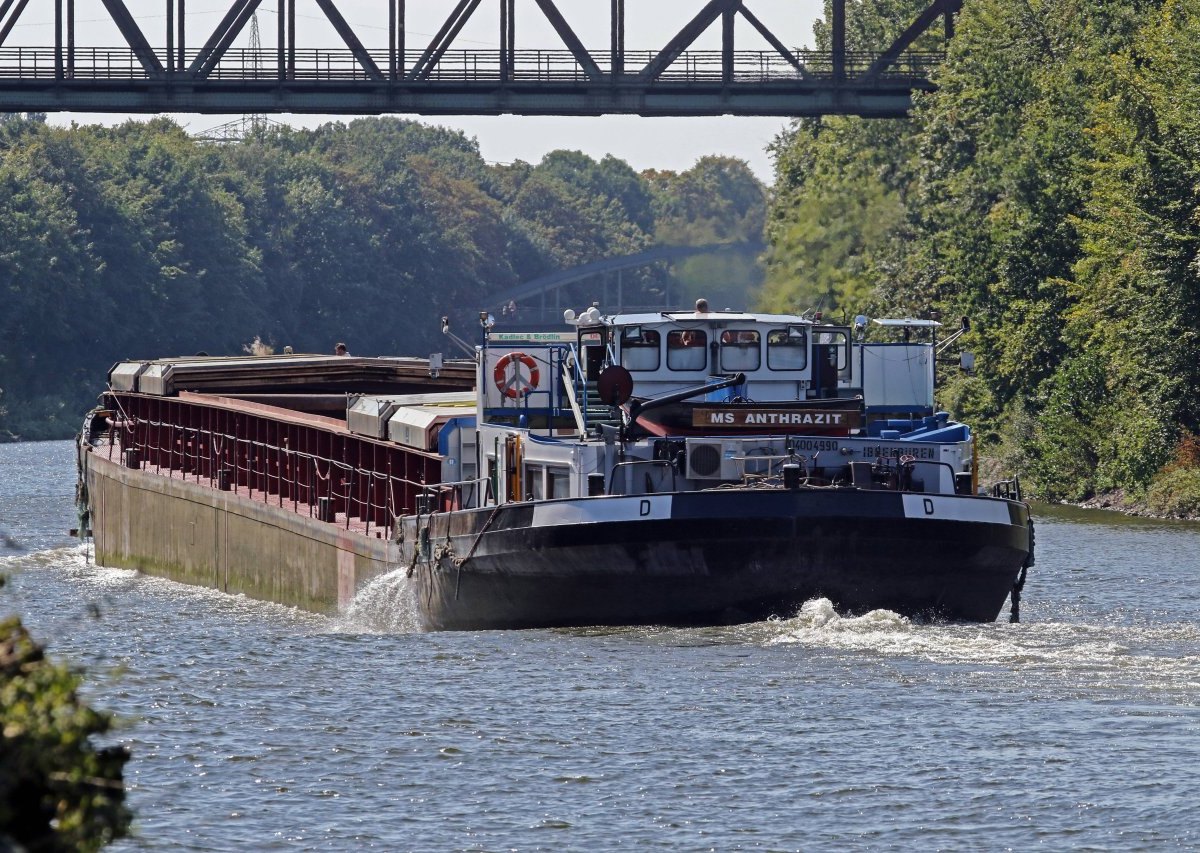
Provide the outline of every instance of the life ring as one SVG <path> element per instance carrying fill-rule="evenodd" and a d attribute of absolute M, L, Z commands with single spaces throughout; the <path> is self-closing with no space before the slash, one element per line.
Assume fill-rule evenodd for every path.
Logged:
<path fill-rule="evenodd" d="M 540 373 L 536 361 L 530 356 L 521 352 L 511 352 L 501 357 L 494 368 L 494 380 L 497 388 L 508 398 L 516 399 L 526 396 L 540 384 Z M 528 377 L 524 376 L 521 368 L 522 364 L 528 371 Z"/>

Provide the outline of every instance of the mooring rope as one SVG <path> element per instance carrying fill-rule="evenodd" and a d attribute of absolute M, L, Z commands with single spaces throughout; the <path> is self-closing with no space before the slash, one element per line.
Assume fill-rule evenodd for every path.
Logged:
<path fill-rule="evenodd" d="M 457 571 L 455 595 L 455 600 L 458 600 L 461 585 L 462 569 L 468 560 L 472 558 L 484 534 L 490 527 L 503 505 L 497 504 L 488 518 L 478 532 L 466 556 L 452 559 Z M 447 528 L 447 536 L 449 536 L 449 522 Z"/>

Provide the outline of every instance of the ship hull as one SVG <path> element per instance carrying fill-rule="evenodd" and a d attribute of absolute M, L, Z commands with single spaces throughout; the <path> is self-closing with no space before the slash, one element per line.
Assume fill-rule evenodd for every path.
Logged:
<path fill-rule="evenodd" d="M 349 607 L 358 589 L 395 568 L 396 548 L 389 540 L 369 537 L 298 514 L 273 502 L 257 501 L 185 480 L 127 468 L 86 449 L 81 455 L 81 490 L 90 510 L 82 527 L 91 527 L 94 561 L 101 566 L 138 570 L 145 574 L 325 614 L 335 614 Z"/>
<path fill-rule="evenodd" d="M 883 608 L 911 617 L 986 622 L 997 618 L 1029 552 L 1029 516 L 1024 504 L 996 499 L 853 490 L 729 490 L 635 497 L 611 497 L 514 505 L 407 520 L 405 545 L 416 575 L 426 628 L 435 629 L 486 629 L 615 624 L 709 625 L 794 615 L 806 600 L 826 596 L 840 612 L 853 614 Z"/>
<path fill-rule="evenodd" d="M 998 616 L 1030 550 L 1030 521 L 1025 504 L 992 498 L 840 489 L 721 489 L 663 495 L 619 496 L 520 503 L 401 519 L 402 542 L 360 535 L 265 503 L 174 478 L 128 468 L 85 452 L 84 480 L 93 510 L 91 520 L 97 562 L 321 612 L 343 611 L 366 582 L 398 567 L 409 566 L 421 625 L 430 631 L 639 624 L 710 625 L 792 616 L 806 600 L 824 596 L 847 615 L 882 608 L 911 617 L 987 622 Z"/>

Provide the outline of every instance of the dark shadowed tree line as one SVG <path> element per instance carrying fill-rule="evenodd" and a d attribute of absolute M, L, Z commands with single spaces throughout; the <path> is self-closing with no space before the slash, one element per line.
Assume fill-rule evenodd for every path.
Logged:
<path fill-rule="evenodd" d="M 355 354 L 424 354 L 443 345 L 437 318 L 445 314 L 468 319 L 490 294 L 550 272 L 607 257 L 637 253 L 661 241 L 704 243 L 762 239 L 767 191 L 741 161 L 712 156 L 686 172 L 638 174 L 621 160 L 557 150 L 537 164 L 490 165 L 481 158 L 476 142 L 455 131 L 392 118 L 366 119 L 309 130 L 272 129 L 233 144 L 200 143 L 167 119 L 105 127 L 51 127 L 39 116 L 0 115 L 0 434 L 29 438 L 70 436 L 115 360 L 195 353 L 238 354 L 254 339 L 300 352 L 326 352 L 343 339 Z M 650 273 L 627 286 L 654 285 Z"/>

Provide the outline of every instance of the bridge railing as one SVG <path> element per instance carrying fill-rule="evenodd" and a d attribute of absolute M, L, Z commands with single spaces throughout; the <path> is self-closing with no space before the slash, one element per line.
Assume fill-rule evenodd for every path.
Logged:
<path fill-rule="evenodd" d="M 133 51 L 124 47 L 102 48 L 92 47 L 88 48 L 76 48 L 74 52 L 74 74 L 75 78 L 126 80 L 146 77 L 146 72 Z M 52 48 L 30 47 L 0 47 L 0 78 L 27 79 L 54 79 L 66 60 L 64 55 L 61 63 L 56 60 L 56 51 Z"/>
<path fill-rule="evenodd" d="M 285 68 L 281 76 L 277 49 L 230 49 L 204 79 L 185 71 L 164 72 L 160 79 L 199 82 L 204 80 L 235 81 L 366 81 L 372 79 L 350 49 L 296 49 L 285 54 Z M 64 78 L 78 80 L 145 80 L 151 77 L 129 47 L 76 47 L 70 55 L 51 47 L 0 47 L 0 79 L 23 80 Z M 611 83 L 715 84 L 725 80 L 724 54 L 719 51 L 686 51 L 652 81 L 641 80 L 639 73 L 656 57 L 653 51 L 626 51 L 623 73 L 614 78 L 607 51 L 594 54 L 598 66 Z M 803 72 L 775 51 L 737 51 L 732 54 L 731 81 L 736 84 L 794 82 L 806 77 L 827 80 L 835 74 L 829 53 L 814 51 L 796 51 Z M 502 64 L 499 50 L 449 50 L 417 81 L 408 81 L 403 74 L 420 60 L 419 52 L 410 51 L 398 59 L 399 75 L 389 83 L 501 82 Z M 510 83 L 588 83 L 587 72 L 570 51 L 562 50 L 518 50 L 508 78 Z M 881 76 L 882 80 L 924 78 L 942 61 L 942 53 L 903 53 Z M 843 71 L 848 81 L 864 73 L 880 55 L 867 52 L 847 52 Z M 385 76 L 389 76 L 391 57 L 387 51 L 370 51 L 371 58 Z M 192 50 L 183 59 L 189 65 L 198 54 Z"/>

